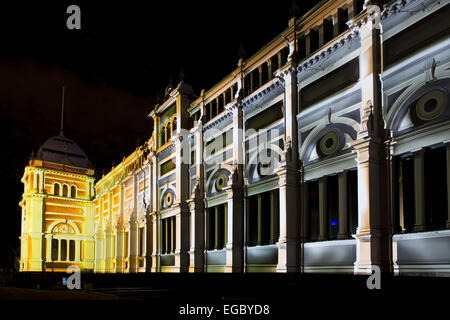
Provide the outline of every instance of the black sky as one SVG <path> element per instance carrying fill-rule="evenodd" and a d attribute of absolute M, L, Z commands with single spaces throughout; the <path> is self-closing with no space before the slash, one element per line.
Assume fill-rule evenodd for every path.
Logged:
<path fill-rule="evenodd" d="M 241 43 L 248 58 L 287 27 L 292 0 L 264 1 L 167 1 L 163 2 L 145 1 L 130 1 L 104 2 L 92 1 L 36 1 L 2 4 L 0 11 L 0 108 L 1 134 L 4 146 L 0 158 L 2 171 L 4 222 L 0 239 L 0 266 L 8 263 L 10 248 L 17 250 L 20 227 L 20 209 L 18 205 L 23 189 L 20 179 L 29 155 L 33 149 L 35 153 L 46 139 L 59 133 L 61 86 L 66 86 L 64 136 L 76 141 L 95 165 L 98 172 L 109 169 L 113 161 L 117 163 L 151 135 L 152 123 L 146 116 L 155 103 L 155 97 L 162 94 L 171 77 L 176 84 L 181 67 L 185 75 L 184 81 L 192 85 L 197 94 L 202 88 L 209 89 L 234 69 L 238 60 L 238 50 Z M 68 30 L 66 26 L 66 7 L 76 3 L 81 9 L 81 30 Z M 297 1 L 299 16 L 319 1 Z"/>

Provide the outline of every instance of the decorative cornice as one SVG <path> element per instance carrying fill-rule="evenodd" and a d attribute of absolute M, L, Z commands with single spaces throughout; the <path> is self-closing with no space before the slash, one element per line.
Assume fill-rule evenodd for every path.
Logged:
<path fill-rule="evenodd" d="M 278 77 L 284 77 L 293 72 L 297 70 L 297 67 L 295 65 L 291 64 L 290 66 L 283 68 L 280 69 L 274 74 Z"/>
<path fill-rule="evenodd" d="M 242 100 L 242 107 L 246 107 L 252 104 L 275 89 L 281 85 L 281 79 L 276 79 L 278 80 L 274 81 L 267 86 L 261 88 L 253 93 Z"/>
<path fill-rule="evenodd" d="M 171 141 L 171 142 L 162 147 L 162 149 L 158 150 L 157 153 L 158 156 L 163 155 L 163 156 L 169 153 L 174 149 L 175 149 L 175 142 Z"/>
<path fill-rule="evenodd" d="M 400 0 L 392 4 L 384 9 L 381 15 L 381 20 L 383 20 L 390 16 L 395 15 L 402 11 L 400 10 L 407 6 L 406 5 L 411 3 L 415 1 L 416 0 L 408 1 L 404 0 Z"/>
<path fill-rule="evenodd" d="M 224 121 L 228 118 L 232 116 L 232 112 L 230 109 L 230 108 L 234 108 L 236 107 L 231 105 L 226 108 L 227 111 L 224 112 L 218 116 L 213 119 L 215 121 L 212 121 L 208 122 L 204 127 L 203 125 L 202 131 L 204 132 L 216 126 L 220 123 Z M 236 103 L 235 105 L 236 105 L 240 103 Z"/>

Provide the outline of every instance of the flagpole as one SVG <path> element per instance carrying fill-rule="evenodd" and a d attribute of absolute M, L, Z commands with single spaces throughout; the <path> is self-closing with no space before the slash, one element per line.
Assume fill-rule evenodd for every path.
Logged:
<path fill-rule="evenodd" d="M 61 117 L 60 132 L 60 136 L 64 136 L 63 131 L 64 112 L 64 108 L 65 92 L 65 88 L 63 85 L 62 90 L 62 106 Z"/>

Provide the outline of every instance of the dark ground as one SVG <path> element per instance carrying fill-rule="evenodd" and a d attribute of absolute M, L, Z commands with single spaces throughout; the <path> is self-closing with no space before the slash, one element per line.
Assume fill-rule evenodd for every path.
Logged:
<path fill-rule="evenodd" d="M 102 315 L 106 310 L 107 314 L 130 310 L 139 315 L 143 313 L 150 315 L 154 312 L 164 312 L 164 319 L 206 319 L 206 315 L 188 316 L 179 314 L 180 308 L 186 306 L 214 306 L 216 311 L 210 319 L 291 319 L 337 317 L 364 317 L 381 316 L 391 319 L 398 317 L 402 319 L 409 314 L 425 311 L 430 315 L 440 309 L 444 310 L 443 301 L 448 300 L 449 278 L 419 277 L 392 277 L 384 274 L 381 279 L 381 290 L 369 290 L 366 285 L 367 276 L 310 274 L 306 275 L 264 274 L 81 274 L 82 290 L 69 290 L 61 285 L 61 279 L 67 274 L 61 273 L 46 274 L 34 273 L 21 273 L 9 278 L 0 289 L 1 303 L 10 308 L 16 308 L 26 304 L 40 309 L 49 308 L 65 309 L 70 307 L 83 313 L 85 307 L 89 309 L 89 315 Z M 223 315 L 223 306 L 232 304 L 257 305 L 269 305 L 270 315 Z M 35 314 L 34 308 L 24 310 Z"/>

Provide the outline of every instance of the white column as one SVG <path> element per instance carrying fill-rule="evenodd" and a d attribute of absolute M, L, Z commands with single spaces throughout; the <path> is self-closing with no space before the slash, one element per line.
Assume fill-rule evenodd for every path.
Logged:
<path fill-rule="evenodd" d="M 56 260 L 61 261 L 61 239 L 58 239 L 58 259 Z"/>
<path fill-rule="evenodd" d="M 109 217 L 108 222 L 104 229 L 105 235 L 105 241 L 104 239 L 105 247 L 104 245 L 105 251 L 105 272 L 109 273 L 114 271 L 113 268 L 113 255 L 114 241 L 112 221 L 113 217 L 113 211 L 112 190 L 108 190 L 108 213 Z"/>
<path fill-rule="evenodd" d="M 190 263 L 191 266 L 190 271 L 197 272 L 203 272 L 205 263 L 204 259 L 205 241 L 205 216 L 204 193 L 204 175 L 203 152 L 203 140 L 202 119 L 197 122 L 197 126 L 194 132 L 195 136 L 195 148 L 196 182 L 192 196 L 193 200 L 191 210 L 191 257 L 192 261 Z"/>
<path fill-rule="evenodd" d="M 48 235 L 47 237 L 46 235 L 46 262 L 50 262 L 52 261 L 51 257 L 52 249 L 52 235 Z"/>
<path fill-rule="evenodd" d="M 278 259 L 277 272 L 298 272 L 300 264 L 299 222 L 300 210 L 299 204 L 301 195 L 299 191 L 300 179 L 299 169 L 300 167 L 298 151 L 298 141 L 297 118 L 298 103 L 297 99 L 298 95 L 297 62 L 293 61 L 291 56 L 286 65 L 277 71 L 283 78 L 285 91 L 284 95 L 285 99 L 284 106 L 285 141 L 283 158 L 277 171 L 279 179 L 279 193 L 280 215 L 278 249 Z"/>
<path fill-rule="evenodd" d="M 226 259 L 225 272 L 244 272 L 244 186 L 243 177 L 244 155 L 243 135 L 244 127 L 242 107 L 239 102 L 228 110 L 232 112 L 233 120 L 233 171 L 230 177 L 231 181 L 230 186 L 226 188 L 228 200 L 227 203 L 227 228 Z"/>
<path fill-rule="evenodd" d="M 361 111 L 362 119 L 356 140 L 351 143 L 357 153 L 358 171 L 358 225 L 356 238 L 357 242 L 356 260 L 354 264 L 354 273 L 359 274 L 371 274 L 373 265 L 379 266 L 382 272 L 392 272 L 392 239 L 390 227 L 388 169 L 387 163 L 388 149 L 385 144 L 387 133 L 384 128 L 384 121 L 382 113 L 381 94 L 381 86 L 379 76 L 381 72 L 381 56 L 380 31 L 375 24 L 370 12 L 366 12 L 355 17 L 349 21 L 350 29 L 359 29 L 361 41 L 359 60 L 359 73 L 362 92 Z"/>
<path fill-rule="evenodd" d="M 34 193 L 37 193 L 38 191 L 38 184 L 37 186 L 38 180 L 38 176 L 36 175 L 38 175 L 36 171 L 34 171 L 33 174 L 33 185 Z"/>
<path fill-rule="evenodd" d="M 75 261 L 81 261 L 81 255 L 80 240 L 75 240 Z"/>
<path fill-rule="evenodd" d="M 158 270 L 158 263 L 159 261 L 158 256 L 158 251 L 160 247 L 161 243 L 159 237 L 160 231 L 158 223 L 158 214 L 155 212 L 151 214 L 152 220 L 152 225 L 153 223 L 152 231 L 153 229 L 152 238 L 153 238 L 152 243 L 153 241 L 152 250 L 152 257 L 151 272 L 157 272 Z"/>
<path fill-rule="evenodd" d="M 189 138 L 177 135 L 174 137 L 176 148 L 175 152 L 176 154 L 176 197 L 173 209 L 177 212 L 174 218 L 176 220 L 174 233 L 171 235 L 175 235 L 175 266 L 179 272 L 187 272 L 189 267 L 189 253 L 188 242 L 189 236 L 188 232 L 189 214 L 189 210 L 187 205 L 187 201 L 189 197 L 189 162 L 186 158 L 186 154 L 189 154 Z"/>
<path fill-rule="evenodd" d="M 45 172 L 43 171 L 41 171 L 40 176 L 40 193 L 45 193 L 45 185 L 44 181 L 45 177 Z"/>
<path fill-rule="evenodd" d="M 144 250 L 145 260 L 145 268 L 146 272 L 151 272 L 152 268 L 152 264 L 153 242 L 153 235 L 154 231 L 153 226 L 154 228 L 153 219 L 154 215 L 149 212 L 145 214 L 145 230 L 144 234 L 145 238 L 145 246 Z"/>
<path fill-rule="evenodd" d="M 151 272 L 157 272 L 159 269 L 159 256 L 161 245 L 161 238 L 160 233 L 161 231 L 158 220 L 159 212 L 159 201 L 158 197 L 159 193 L 158 180 L 158 170 L 159 164 L 156 155 L 152 152 L 150 157 L 151 165 L 151 203 L 152 207 L 153 239 L 152 262 L 151 267 Z"/>
<path fill-rule="evenodd" d="M 115 228 L 115 246 L 116 250 L 115 255 L 115 272 L 122 273 L 124 270 L 124 227 L 121 225 L 117 225 Z"/>
<path fill-rule="evenodd" d="M 134 217 L 130 220 L 129 224 L 130 226 L 129 253 L 129 272 L 132 273 L 137 273 L 138 263 L 138 223 L 135 219 Z"/>

